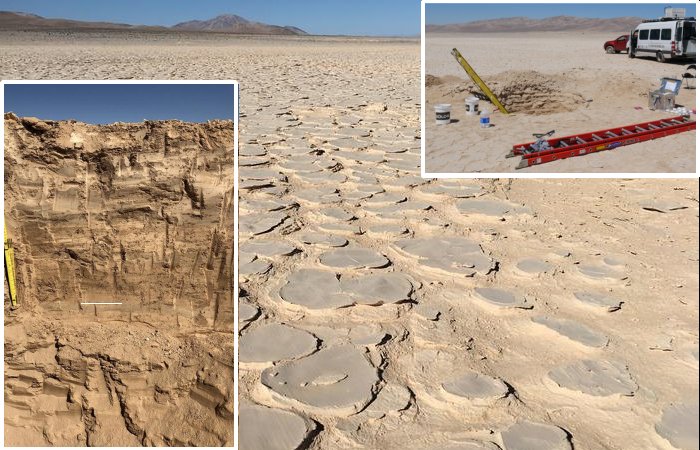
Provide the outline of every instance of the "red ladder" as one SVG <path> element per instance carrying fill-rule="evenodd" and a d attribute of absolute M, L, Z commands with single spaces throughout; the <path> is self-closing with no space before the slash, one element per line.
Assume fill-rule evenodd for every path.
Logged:
<path fill-rule="evenodd" d="M 516 169 L 520 169 L 561 159 L 584 155 L 601 151 L 614 149 L 618 147 L 646 141 L 696 129 L 696 122 L 687 116 L 679 116 L 671 118 L 636 124 L 615 128 L 600 130 L 594 132 L 546 140 L 550 148 L 540 151 L 536 151 L 531 147 L 535 142 L 515 145 L 506 157 L 522 156 L 522 160 Z"/>

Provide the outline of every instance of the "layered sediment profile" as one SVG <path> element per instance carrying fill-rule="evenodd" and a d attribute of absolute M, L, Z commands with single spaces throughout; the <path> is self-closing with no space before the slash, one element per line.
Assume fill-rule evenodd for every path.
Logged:
<path fill-rule="evenodd" d="M 5 114 L 5 220 L 15 248 L 19 308 L 5 311 L 5 444 L 34 446 L 233 445 L 234 359 L 233 332 L 234 129 L 231 120 L 200 123 L 164 121 L 91 125 L 73 121 L 45 121 Z"/>

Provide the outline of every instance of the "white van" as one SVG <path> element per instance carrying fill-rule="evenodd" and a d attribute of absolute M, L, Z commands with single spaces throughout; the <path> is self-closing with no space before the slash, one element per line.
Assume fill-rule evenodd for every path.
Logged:
<path fill-rule="evenodd" d="M 661 19 L 645 21 L 637 26 L 630 34 L 629 49 L 629 57 L 642 56 L 654 56 L 660 63 L 670 59 L 695 59 L 696 53 L 695 47 L 696 37 L 695 27 L 696 23 L 695 18 L 674 18 L 666 17 Z"/>

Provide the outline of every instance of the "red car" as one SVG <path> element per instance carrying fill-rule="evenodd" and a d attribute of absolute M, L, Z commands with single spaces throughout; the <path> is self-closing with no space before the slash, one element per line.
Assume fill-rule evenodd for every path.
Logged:
<path fill-rule="evenodd" d="M 604 48 L 607 54 L 619 53 L 624 51 L 628 51 L 627 44 L 629 39 L 629 35 L 623 35 L 617 38 L 617 39 L 605 42 Z"/>

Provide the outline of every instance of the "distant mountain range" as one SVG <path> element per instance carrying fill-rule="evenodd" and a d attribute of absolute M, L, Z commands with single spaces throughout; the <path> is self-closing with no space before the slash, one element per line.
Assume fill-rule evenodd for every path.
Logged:
<path fill-rule="evenodd" d="M 525 17 L 515 17 L 439 25 L 430 24 L 426 25 L 426 32 L 443 33 L 473 33 L 506 32 L 549 31 L 591 31 L 622 32 L 629 31 L 645 19 L 637 17 L 622 17 L 606 19 L 598 19 L 569 16 L 555 16 L 542 19 L 533 19 Z"/>
<path fill-rule="evenodd" d="M 238 15 L 221 15 L 212 19 L 203 21 L 196 20 L 179 23 L 170 28 L 177 30 L 203 31 L 228 32 L 238 34 L 255 34 L 278 35 L 304 35 L 309 34 L 299 28 L 291 26 L 280 26 L 250 21 Z"/>
<path fill-rule="evenodd" d="M 299 28 L 291 26 L 280 26 L 251 21 L 236 15 L 221 15 L 211 19 L 202 21 L 196 20 L 179 23 L 171 27 L 159 26 L 135 25 L 107 22 L 93 22 L 64 19 L 49 19 L 37 15 L 19 12 L 0 11 L 0 30 L 40 30 L 77 29 L 86 30 L 90 29 L 127 30 L 144 30 L 216 32 L 236 34 L 281 35 L 308 35 L 305 31 Z"/>

